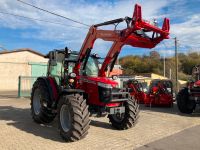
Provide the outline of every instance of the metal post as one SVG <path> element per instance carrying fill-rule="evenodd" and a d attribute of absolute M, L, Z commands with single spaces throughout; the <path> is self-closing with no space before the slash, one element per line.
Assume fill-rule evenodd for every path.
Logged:
<path fill-rule="evenodd" d="M 177 94 L 179 90 L 178 79 L 178 60 L 177 47 L 177 38 L 176 37 L 174 38 L 175 42 L 175 72 L 176 86 L 176 94 Z"/>
<path fill-rule="evenodd" d="M 166 69 L 165 64 L 166 66 L 165 55 L 165 51 L 164 54 L 164 61 L 163 59 L 164 63 L 163 61 L 164 65 L 164 70 L 163 68 L 164 72 L 164 77 L 166 77 L 165 71 Z"/>
<path fill-rule="evenodd" d="M 21 76 L 19 76 L 18 81 L 18 96 L 20 99 L 21 95 Z"/>
<path fill-rule="evenodd" d="M 169 78 L 172 79 L 171 74 L 172 74 L 171 69 L 170 67 L 169 74 Z"/>

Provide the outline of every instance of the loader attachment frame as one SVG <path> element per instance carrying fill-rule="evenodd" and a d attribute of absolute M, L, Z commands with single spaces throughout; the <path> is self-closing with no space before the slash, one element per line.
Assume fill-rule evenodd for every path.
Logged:
<path fill-rule="evenodd" d="M 74 72 L 78 75 L 79 75 L 79 71 L 83 61 L 86 62 L 83 64 L 86 64 L 87 60 L 87 56 L 89 56 L 93 47 L 94 43 L 97 39 L 101 39 L 105 41 L 112 41 L 113 43 L 105 59 L 99 72 L 99 76 L 101 77 L 105 77 L 107 73 L 104 73 L 108 70 L 108 66 L 110 66 L 110 71 L 112 71 L 112 69 L 123 46 L 125 45 L 129 45 L 133 47 L 148 48 L 153 48 L 159 43 L 163 40 L 169 38 L 169 31 L 170 27 L 168 18 L 165 18 L 163 23 L 162 28 L 157 27 L 155 24 L 153 25 L 143 19 L 142 20 L 142 15 L 141 6 L 137 4 L 136 3 L 132 19 L 129 17 L 121 18 L 105 22 L 91 26 L 82 46 L 79 55 L 78 60 L 74 68 Z M 125 21 L 127 25 L 127 28 L 120 30 L 105 30 L 99 29 L 99 27 L 123 22 Z M 145 32 L 153 32 L 152 37 L 146 36 Z M 142 32 L 142 34 L 138 34 L 138 31 Z"/>

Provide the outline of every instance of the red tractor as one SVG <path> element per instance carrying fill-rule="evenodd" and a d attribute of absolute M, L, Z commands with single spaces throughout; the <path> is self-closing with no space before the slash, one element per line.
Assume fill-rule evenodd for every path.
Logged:
<path fill-rule="evenodd" d="M 39 77 L 36 81 L 33 86 L 31 97 L 31 110 L 34 121 L 41 123 L 48 123 L 52 121 L 58 113 L 58 118 L 60 133 L 63 139 L 67 141 L 76 141 L 85 137 L 88 132 L 90 122 L 89 115 L 103 116 L 107 115 L 113 127 L 120 130 L 128 129 L 134 126 L 138 118 L 139 107 L 136 101 L 130 96 L 129 89 L 122 89 L 118 88 L 118 83 L 106 77 L 106 72 L 110 71 L 111 72 L 113 68 L 121 49 L 125 45 L 130 45 L 134 47 L 151 48 L 155 47 L 160 42 L 168 37 L 169 33 L 169 19 L 165 18 L 162 29 L 150 24 L 142 19 L 141 10 L 140 6 L 136 4 L 134 13 L 132 18 L 127 17 L 109 21 L 91 26 L 79 53 L 72 52 L 67 49 L 63 50 L 56 50 L 49 53 L 48 57 L 49 59 L 48 72 L 46 77 Z M 114 41 L 100 69 L 98 66 L 98 55 L 91 55 L 92 48 L 96 39 L 102 39 L 106 41 Z M 124 22 L 127 24 L 127 28 L 120 30 L 104 30 L 98 28 L 107 25 L 120 24 L 118 23 Z M 152 36 L 150 37 L 144 33 L 152 31 Z"/>
<path fill-rule="evenodd" d="M 173 106 L 173 86 L 171 81 L 169 80 L 163 80 L 157 79 L 152 81 L 151 81 L 148 92 L 146 95 L 146 99 L 145 97 L 144 102 L 145 106 L 164 106 L 169 107 Z"/>
<path fill-rule="evenodd" d="M 144 104 L 146 105 L 144 106 L 167 106 L 169 107 L 173 105 L 173 89 L 172 82 L 169 80 L 158 80 L 158 79 L 151 81 L 148 92 L 144 92 L 142 84 L 136 80 L 132 79 L 126 83 L 128 87 L 128 88 L 132 89 L 130 91 L 131 96 L 133 96 L 139 103 Z"/>
<path fill-rule="evenodd" d="M 194 113 L 193 112 L 195 109 L 197 104 L 200 104 L 200 65 L 196 65 L 198 66 L 193 67 L 192 72 L 192 79 L 187 83 L 187 87 L 184 88 L 180 90 L 176 97 L 177 103 L 178 109 L 179 107 L 180 112 L 188 114 Z"/>
<path fill-rule="evenodd" d="M 144 104 L 144 101 L 146 97 L 146 93 L 144 91 L 142 83 L 137 80 L 133 79 L 128 80 L 125 84 L 127 85 L 127 87 L 131 89 L 130 92 L 131 96 L 132 96 L 136 99 L 138 103 L 143 104 Z"/>

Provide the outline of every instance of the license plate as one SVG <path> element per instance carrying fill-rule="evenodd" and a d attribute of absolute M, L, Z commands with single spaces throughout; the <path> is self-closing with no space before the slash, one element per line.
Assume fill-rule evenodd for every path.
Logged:
<path fill-rule="evenodd" d="M 110 108 L 110 114 L 115 114 L 120 113 L 121 114 L 125 112 L 125 107 L 112 107 L 114 108 Z"/>

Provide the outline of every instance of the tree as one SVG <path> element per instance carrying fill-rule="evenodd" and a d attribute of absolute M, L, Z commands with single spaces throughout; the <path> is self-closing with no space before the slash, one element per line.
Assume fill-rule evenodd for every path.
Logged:
<path fill-rule="evenodd" d="M 160 54 L 156 51 L 151 51 L 150 54 L 150 58 L 156 59 L 160 59 Z"/>

